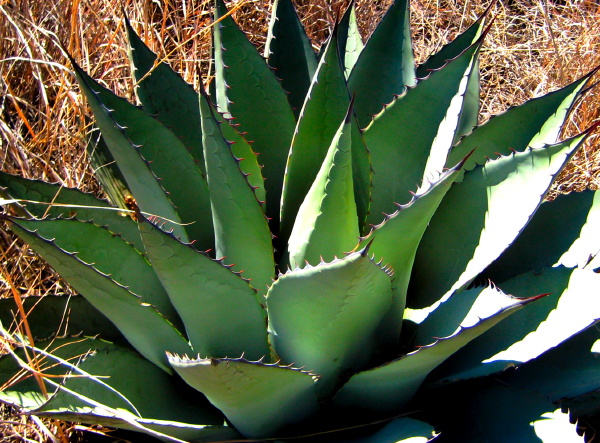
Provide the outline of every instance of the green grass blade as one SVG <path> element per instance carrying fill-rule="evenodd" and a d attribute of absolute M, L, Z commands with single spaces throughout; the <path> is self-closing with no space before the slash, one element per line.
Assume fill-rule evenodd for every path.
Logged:
<path fill-rule="evenodd" d="M 342 56 L 343 64 L 346 78 L 348 78 L 357 61 L 364 46 L 359 30 L 356 15 L 356 2 L 352 0 L 343 15 L 338 27 L 338 44 L 339 52 Z"/>
<path fill-rule="evenodd" d="M 14 219 L 10 221 L 11 229 L 25 241 L 53 267 L 72 287 L 82 295 L 97 309 L 114 323 L 127 339 L 131 345 L 150 361 L 169 373 L 172 372 L 165 355 L 166 350 L 184 354 L 193 352 L 182 335 L 153 306 L 142 303 L 139 297 L 107 276 L 96 270 L 93 266 L 82 261 L 74 254 L 63 250 L 55 245 L 53 241 L 45 239 L 37 234 L 22 227 Z"/>
<path fill-rule="evenodd" d="M 461 140 L 451 151 L 446 162 L 446 166 L 455 164 L 468 153 L 475 149 L 474 153 L 465 165 L 465 170 L 470 170 L 478 164 L 485 162 L 486 158 L 498 155 L 508 155 L 514 150 L 521 152 L 527 147 L 540 147 L 546 144 L 555 143 L 565 120 L 577 100 L 583 93 L 585 87 L 596 69 L 580 79 L 558 90 L 528 101 L 520 106 L 513 107 L 504 113 L 493 117 L 486 123 L 475 128 L 472 133 Z"/>
<path fill-rule="evenodd" d="M 533 149 L 492 160 L 466 174 L 462 183 L 455 184 L 445 197 L 424 235 L 418 250 L 409 288 L 409 306 L 419 308 L 431 305 L 446 294 L 467 284 L 499 256 L 519 235 L 540 205 L 552 183 L 569 160 L 589 135 L 589 131 L 555 145 Z M 465 209 L 457 213 L 457 208 Z M 449 264 L 448 257 L 453 257 Z"/>
<path fill-rule="evenodd" d="M 274 278 L 275 264 L 271 233 L 260 203 L 247 179 L 240 169 L 238 160 L 233 154 L 229 143 L 223 136 L 218 122 L 214 117 L 214 111 L 206 96 L 202 95 L 200 101 L 203 132 L 203 141 L 213 220 L 215 228 L 217 258 L 224 257 L 227 264 L 235 264 L 234 269 L 244 272 L 244 277 L 250 279 L 253 286 L 263 295 Z"/>
<path fill-rule="evenodd" d="M 53 218 L 64 217 L 76 217 L 81 220 L 92 221 L 98 225 L 105 226 L 113 232 L 119 235 L 126 241 L 132 244 L 139 250 L 144 250 L 136 223 L 129 217 L 124 217 L 105 200 L 99 199 L 92 194 L 88 194 L 74 188 L 68 188 L 58 184 L 52 184 L 37 180 L 31 180 L 5 173 L 0 170 L 0 188 L 4 187 L 9 195 L 15 198 L 47 203 L 59 204 L 64 206 L 57 206 L 44 204 L 26 203 L 26 215 L 31 215 L 38 218 L 47 217 Z"/>
<path fill-rule="evenodd" d="M 193 158 L 179 139 L 160 122 L 100 85 L 74 64 L 78 81 L 88 99 L 104 138 L 141 210 L 174 222 L 167 225 L 183 240 L 196 240 L 205 248 L 210 248 L 214 240 L 212 225 L 208 222 L 210 215 L 210 205 L 204 179 Z M 188 223 L 185 227 L 179 223 Z"/>
<path fill-rule="evenodd" d="M 451 334 L 387 364 L 353 375 L 333 399 L 338 405 L 365 407 L 381 411 L 395 411 L 406 405 L 412 398 L 429 373 L 450 356 L 468 343 L 535 298 L 522 300 L 510 298 L 494 287 L 481 290 L 480 294 L 468 313 Z"/>
<path fill-rule="evenodd" d="M 408 89 L 405 94 L 397 98 L 378 115 L 364 133 L 365 141 L 371 153 L 371 161 L 373 169 L 373 187 L 371 209 L 368 221 L 371 225 L 381 222 L 382 213 L 391 213 L 395 208 L 393 203 L 406 203 L 410 198 L 410 191 L 442 170 L 455 133 L 462 107 L 465 89 L 474 68 L 474 61 L 478 53 L 479 45 L 473 45 L 457 58 L 451 61 L 442 69 L 434 72 L 426 79 L 419 82 L 415 88 Z M 415 117 L 415 109 L 419 109 L 419 115 Z M 463 159 L 459 158 L 452 166 Z"/>
<path fill-rule="evenodd" d="M 263 164 L 263 173 L 267 194 L 267 213 L 273 220 L 273 224 L 277 225 L 281 196 L 281 191 L 287 158 L 296 122 L 285 92 L 277 79 L 262 57 L 227 13 L 223 0 L 216 0 L 215 19 L 220 21 L 213 27 L 214 33 L 216 99 L 219 111 L 227 117 L 232 116 L 239 125 L 239 129 L 252 144 L 253 150 L 259 154 L 259 162 Z"/>
<path fill-rule="evenodd" d="M 408 86 L 413 86 L 416 82 L 414 62 L 409 22 L 409 2 L 405 0 L 395 0 L 367 42 L 353 68 L 348 80 L 348 87 L 351 93 L 356 96 L 355 111 L 361 128 L 366 127 L 371 121 L 374 115 L 378 114 L 386 104 L 391 102 L 395 95 L 402 94 Z"/>
<path fill-rule="evenodd" d="M 359 227 L 354 192 L 352 168 L 352 148 L 351 129 L 352 107 L 350 107 L 345 120 L 339 128 L 332 141 L 325 159 L 298 212 L 288 243 L 289 263 L 292 268 L 304 267 L 304 262 L 315 264 L 322 260 L 331 261 L 336 257 L 351 251 L 357 243 L 359 236 Z"/>
<path fill-rule="evenodd" d="M 288 99 L 297 119 L 299 115 L 314 74 L 317 68 L 317 57 L 302 25 L 291 0 L 275 0 L 272 6 L 272 13 L 265 48 L 265 57 L 269 66 L 275 70 L 277 76 L 281 81 L 283 89 L 288 92 Z"/>
<path fill-rule="evenodd" d="M 387 271 L 367 257 L 367 249 L 333 262 L 287 272 L 272 285 L 267 296 L 267 304 L 272 345 L 283 361 L 300 365 L 320 376 L 317 387 L 320 397 L 325 398 L 332 394 L 347 371 L 358 370 L 366 364 L 375 347 L 374 333 L 383 316 L 389 309 L 391 301 L 391 280 Z"/>
<path fill-rule="evenodd" d="M 212 404 L 221 410 L 236 429 L 249 438 L 258 438 L 271 435 L 283 426 L 298 422 L 315 412 L 318 406 L 314 389 L 314 382 L 312 374 L 287 366 L 250 361 L 243 359 L 205 359 L 191 360 L 170 354 L 169 359 L 172 366 L 186 382 L 204 394 Z"/>
<path fill-rule="evenodd" d="M 130 49 L 129 56 L 133 66 L 133 74 L 138 85 L 136 92 L 146 112 L 154 116 L 175 134 L 192 155 L 201 171 L 205 174 L 202 144 L 202 137 L 198 104 L 198 93 L 183 78 L 164 62 L 158 62 L 156 54 L 151 51 L 134 31 L 128 19 L 126 17 L 125 25 L 129 41 Z"/>
<path fill-rule="evenodd" d="M 183 244 L 171 235 L 163 232 L 144 219 L 140 219 L 140 231 L 145 244 L 148 256 L 185 325 L 187 334 L 195 352 L 205 357 L 237 357 L 243 354 L 258 359 L 270 355 L 263 309 L 255 290 L 243 279 L 221 263 L 194 249 L 189 245 Z"/>

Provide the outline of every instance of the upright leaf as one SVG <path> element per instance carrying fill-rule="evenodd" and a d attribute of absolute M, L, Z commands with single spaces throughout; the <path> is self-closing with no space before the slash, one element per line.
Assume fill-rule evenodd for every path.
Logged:
<path fill-rule="evenodd" d="M 234 264 L 236 270 L 245 272 L 244 276 L 252 281 L 252 285 L 263 295 L 274 278 L 274 259 L 271 233 L 261 206 L 246 177 L 238 165 L 239 161 L 233 154 L 230 145 L 221 132 L 219 123 L 214 117 L 212 107 L 205 94 L 200 95 L 200 108 L 202 123 L 204 153 L 211 203 L 213 224 L 215 228 L 217 258 L 225 257 L 226 263 Z"/>
<path fill-rule="evenodd" d="M 281 213 L 281 237 L 285 240 L 290 235 L 298 210 L 321 168 L 329 147 L 340 125 L 347 113 L 350 101 L 337 46 L 337 36 L 334 32 L 327 44 L 300 116 L 291 146 L 284 180 Z M 354 177 L 354 189 L 361 226 L 366 217 L 370 190 L 370 170 L 368 154 L 363 139 L 352 117 L 352 166 Z"/>
<path fill-rule="evenodd" d="M 359 30 L 356 15 L 356 2 L 352 0 L 346 10 L 338 26 L 338 47 L 343 63 L 346 78 L 349 77 L 360 55 L 364 46 Z"/>
<path fill-rule="evenodd" d="M 466 30 L 449 43 L 443 47 L 437 53 L 430 56 L 422 65 L 418 66 L 416 73 L 417 78 L 424 78 L 429 75 L 432 71 L 442 68 L 448 61 L 457 57 L 466 49 L 477 41 L 481 36 L 485 19 L 494 3 L 492 2 L 486 11 Z M 453 144 L 457 143 L 461 137 L 471 132 L 478 122 L 480 91 L 479 59 L 475 59 L 472 74 L 469 76 L 464 95 L 464 101 L 453 141 Z"/>
<path fill-rule="evenodd" d="M 263 174 L 266 180 L 267 200 L 267 214 L 274 219 L 273 224 L 278 225 L 276 216 L 279 212 L 282 185 L 287 157 L 295 126 L 295 118 L 285 92 L 277 79 L 262 57 L 227 13 L 223 0 L 215 0 L 215 19 L 219 22 L 213 27 L 214 33 L 216 97 L 219 111 L 227 117 L 233 117 L 241 132 L 246 133 L 247 140 L 253 142 L 253 148 L 260 156 L 258 161 L 264 165 Z"/>
<path fill-rule="evenodd" d="M 397 348 L 406 302 L 408 284 L 414 260 L 418 246 L 430 220 L 458 174 L 462 166 L 462 162 L 445 173 L 424 193 L 413 198 L 411 202 L 403 206 L 399 206 L 398 210 L 389 216 L 365 238 L 361 240 L 361 247 L 371 243 L 370 250 L 376 259 L 386 263 L 394 272 L 392 283 L 393 291 L 393 301 L 390 309 L 383 321 L 380 330 L 380 340 L 384 348 L 395 350 Z"/>
<path fill-rule="evenodd" d="M 465 88 L 474 67 L 474 63 L 480 44 L 472 46 L 457 58 L 451 61 L 442 69 L 435 72 L 389 104 L 382 113 L 378 115 L 364 133 L 365 141 L 371 153 L 373 172 L 373 185 L 371 209 L 368 221 L 371 225 L 381 222 L 382 213 L 390 213 L 394 208 L 394 203 L 404 203 L 410 199 L 410 191 L 416 188 L 424 180 L 430 179 L 427 175 L 441 172 L 455 133 L 458 118 L 461 112 Z M 415 109 L 419 109 L 419 115 L 415 116 Z M 462 160 L 461 157 L 452 166 Z"/>
<path fill-rule="evenodd" d="M 317 57 L 302 25 L 291 0 L 275 0 L 272 6 L 272 13 L 265 48 L 265 57 L 269 66 L 275 70 L 276 75 L 281 81 L 283 89 L 288 92 L 288 99 L 296 117 L 298 118 L 314 74 L 317 68 Z"/>
<path fill-rule="evenodd" d="M 407 86 L 413 86 L 416 82 L 413 51 L 410 32 L 409 15 L 409 0 L 395 0 L 364 47 L 353 68 L 348 80 L 348 87 L 351 93 L 356 96 L 355 110 L 361 128 L 367 127 L 373 116 L 379 113 L 385 105 L 391 102 L 395 95 L 403 93 Z"/>
<path fill-rule="evenodd" d="M 133 67 L 134 78 L 138 84 L 137 93 L 145 111 L 154 116 L 166 126 L 177 136 L 192 155 L 201 171 L 205 174 L 202 147 L 202 137 L 198 104 L 198 93 L 177 73 L 164 62 L 159 62 L 155 53 L 151 51 L 134 31 L 127 17 L 125 22 L 130 48 L 129 54 Z M 206 192 L 206 187 L 202 188 Z"/>
<path fill-rule="evenodd" d="M 208 193 L 201 189 L 207 185 L 193 158 L 179 139 L 161 123 L 139 109 L 100 85 L 74 64 L 78 81 L 88 99 L 104 138 L 113 156 L 117 162 L 138 205 L 142 211 L 158 216 L 169 221 L 168 226 L 185 241 L 189 239 L 196 240 L 207 249 L 211 247 L 214 235 L 212 225 L 206 221 L 209 214 Z"/>
<path fill-rule="evenodd" d="M 332 141 L 326 157 L 317 176 L 299 209 L 288 243 L 289 263 L 292 268 L 304 266 L 304 262 L 316 264 L 321 260 L 330 261 L 346 252 L 350 251 L 356 244 L 359 236 L 359 227 L 354 192 L 352 168 L 352 150 L 351 129 L 352 109 L 351 105 L 345 120 L 339 128 Z"/>

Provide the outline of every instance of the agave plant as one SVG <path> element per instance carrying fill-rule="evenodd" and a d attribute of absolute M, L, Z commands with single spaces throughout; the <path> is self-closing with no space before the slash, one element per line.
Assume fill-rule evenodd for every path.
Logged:
<path fill-rule="evenodd" d="M 558 424 L 575 433 L 569 419 L 585 424 L 599 411 L 600 367 L 595 357 L 600 313 L 598 268 L 600 199 L 592 190 L 544 201 L 553 180 L 593 130 L 556 142 L 568 113 L 588 88 L 593 72 L 566 87 L 513 108 L 478 127 L 479 90 L 478 57 L 486 33 L 484 16 L 422 65 L 415 67 L 409 29 L 409 1 L 396 0 L 364 46 L 352 4 L 316 55 L 289 0 L 275 0 L 264 57 L 258 53 L 227 12 L 223 0 L 215 0 L 214 81 L 197 93 L 149 50 L 126 22 L 141 109 L 96 83 L 73 61 L 75 74 L 102 135 L 93 142 L 93 158 L 110 202 L 64 187 L 1 173 L 5 224 L 43 257 L 82 297 L 28 297 L 20 309 L 28 312 L 29 333 L 13 334 L 13 346 L 0 361 L 3 389 L 0 399 L 27 413 L 139 431 L 166 441 L 214 441 L 312 436 L 317 441 L 397 442 L 414 437 L 444 441 L 539 441 L 546 424 Z M 13 300 L 2 300 L 3 333 L 8 338 Z"/>

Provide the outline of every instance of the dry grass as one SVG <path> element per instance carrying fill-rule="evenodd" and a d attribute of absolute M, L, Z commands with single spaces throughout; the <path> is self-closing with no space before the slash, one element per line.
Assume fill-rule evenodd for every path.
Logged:
<path fill-rule="evenodd" d="M 100 193 L 85 153 L 87 110 L 58 42 L 62 43 L 89 73 L 117 93 L 135 101 L 127 56 L 121 9 L 122 4 L 137 30 L 151 47 L 198 89 L 201 85 L 201 75 L 209 65 L 209 44 L 210 2 L 183 0 L 144 1 L 86 0 L 0 0 L 0 169 L 30 178 L 37 178 Z M 600 4 L 594 0 L 509 0 L 492 8 L 496 19 L 482 54 L 482 119 L 567 84 L 600 64 Z M 469 25 L 488 5 L 490 1 L 412 0 L 412 22 L 417 60 L 421 61 Z M 0 228 L 0 296 L 11 291 L 8 281 L 23 295 L 62 293 L 71 290 L 22 243 Z M 600 156 L 599 135 L 590 136 L 586 147 L 564 173 L 554 192 L 563 192 L 598 186 L 600 182 Z M 316 47 L 327 37 L 331 24 L 347 4 L 347 0 L 300 0 L 295 2 L 307 26 L 307 31 Z M 267 0 L 241 1 L 235 17 L 259 48 L 264 44 L 270 4 Z M 564 136 L 572 135 L 588 127 L 600 118 L 600 91 L 591 90 L 568 122 Z M 364 38 L 368 36 L 391 0 L 371 1 L 358 1 L 358 14 Z M 21 437 L 43 442 L 48 437 L 30 422 L 18 428 Z"/>

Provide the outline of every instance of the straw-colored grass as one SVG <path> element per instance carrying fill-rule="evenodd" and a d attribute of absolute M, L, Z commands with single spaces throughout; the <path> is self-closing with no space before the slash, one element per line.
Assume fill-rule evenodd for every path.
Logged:
<path fill-rule="evenodd" d="M 209 67 L 210 2 L 185 0 L 82 0 L 0 0 L 0 168 L 4 171 L 63 184 L 100 194 L 100 189 L 89 166 L 85 148 L 89 112 L 75 82 L 60 42 L 91 75 L 120 95 L 135 101 L 127 54 L 121 7 L 126 11 L 134 26 L 150 47 L 197 88 L 202 86 L 202 75 Z M 600 64 L 600 4 L 594 0 L 509 0 L 493 6 L 494 23 L 482 53 L 482 120 L 524 101 L 565 85 Z M 489 4 L 489 0 L 412 0 L 412 23 L 417 60 L 421 61 L 472 23 Z M 29 248 L 0 226 L 0 296 L 14 290 L 23 295 L 64 293 L 71 290 Z M 600 154 L 598 133 L 589 138 L 586 147 L 565 171 L 554 192 L 565 192 L 598 186 L 600 182 Z M 348 0 L 296 0 L 296 4 L 315 46 L 319 46 L 327 36 L 333 23 L 347 5 Z M 264 43 L 270 5 L 268 0 L 241 1 L 230 4 L 238 7 L 234 17 L 260 48 Z M 600 91 L 591 89 L 570 118 L 564 136 L 572 135 L 588 127 L 600 118 Z M 8 441 L 28 438 L 34 441 L 51 441 L 48 433 L 37 424 L 22 417 L 11 417 L 5 408 L 2 412 L 10 423 L 4 425 Z M 358 13 L 363 37 L 367 38 L 391 0 L 372 1 L 358 0 Z M 66 425 L 49 423 L 51 433 L 71 439 L 73 428 L 58 430 Z"/>

